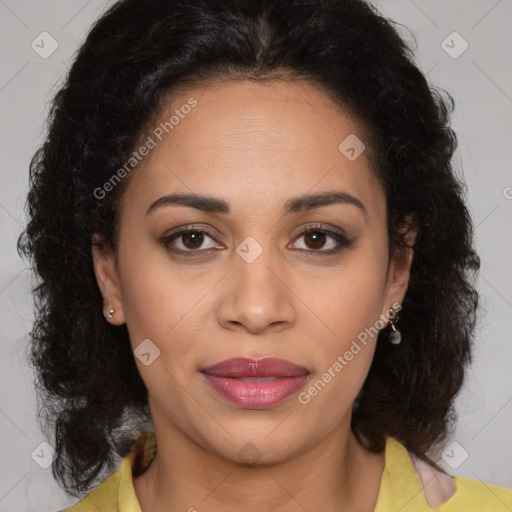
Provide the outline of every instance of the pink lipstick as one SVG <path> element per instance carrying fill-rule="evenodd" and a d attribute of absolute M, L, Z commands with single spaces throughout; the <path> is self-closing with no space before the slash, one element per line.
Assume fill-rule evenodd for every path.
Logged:
<path fill-rule="evenodd" d="M 251 359 L 245 358 L 235 358 L 222 361 L 202 370 L 208 382 L 214 390 L 227 399 L 239 406 L 245 408 L 261 409 L 274 406 L 292 394 L 301 387 L 308 378 L 309 372 L 306 368 L 282 359 L 276 358 Z"/>

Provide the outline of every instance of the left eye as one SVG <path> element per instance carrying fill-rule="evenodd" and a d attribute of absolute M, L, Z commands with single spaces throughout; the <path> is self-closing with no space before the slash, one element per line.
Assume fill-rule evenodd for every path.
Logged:
<path fill-rule="evenodd" d="M 350 242 L 346 236 L 323 229 L 314 227 L 315 228 L 309 228 L 301 232 L 297 239 L 304 238 L 307 244 L 306 248 L 298 248 L 298 250 L 312 250 L 319 253 L 319 255 L 326 254 L 330 254 L 338 252 L 344 247 L 350 246 Z M 335 242 L 330 244 L 332 246 L 325 248 L 329 250 L 319 251 L 326 243 L 329 238 Z"/>

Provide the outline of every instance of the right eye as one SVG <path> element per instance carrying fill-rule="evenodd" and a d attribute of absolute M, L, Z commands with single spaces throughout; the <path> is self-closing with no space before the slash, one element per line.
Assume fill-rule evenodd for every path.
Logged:
<path fill-rule="evenodd" d="M 215 238 L 213 236 L 209 231 L 202 229 L 187 228 L 164 237 L 159 242 L 170 251 L 188 256 L 197 256 L 193 253 L 203 253 L 210 250 L 216 246 L 201 249 L 205 241 L 205 236 L 216 242 Z"/>

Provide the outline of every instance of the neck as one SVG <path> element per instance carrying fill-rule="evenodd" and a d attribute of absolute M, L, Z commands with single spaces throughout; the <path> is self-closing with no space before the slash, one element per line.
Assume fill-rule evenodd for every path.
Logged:
<path fill-rule="evenodd" d="M 160 430 L 154 429 L 158 442 L 157 453 L 150 467 L 141 475 L 134 479 L 134 488 L 143 512 L 205 511 L 212 510 L 258 512 L 262 510 L 272 510 L 278 512 L 302 512 L 306 510 L 322 510 L 326 512 L 354 511 L 369 512 L 374 510 L 378 495 L 384 466 L 384 453 L 374 454 L 367 451 L 359 444 L 349 429 L 344 432 L 334 431 L 315 445 L 279 463 L 246 465 L 221 457 L 199 445 L 178 430 Z"/>

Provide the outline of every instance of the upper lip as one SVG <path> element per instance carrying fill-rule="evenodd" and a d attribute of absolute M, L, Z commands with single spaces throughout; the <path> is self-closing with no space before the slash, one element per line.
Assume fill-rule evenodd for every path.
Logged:
<path fill-rule="evenodd" d="M 230 378 L 270 377 L 268 376 L 281 377 L 291 377 L 310 374 L 306 367 L 303 367 L 283 359 L 271 357 L 260 359 L 236 358 L 225 360 L 217 363 L 202 370 L 202 372 L 214 376 Z"/>

